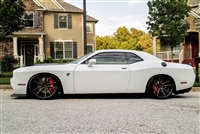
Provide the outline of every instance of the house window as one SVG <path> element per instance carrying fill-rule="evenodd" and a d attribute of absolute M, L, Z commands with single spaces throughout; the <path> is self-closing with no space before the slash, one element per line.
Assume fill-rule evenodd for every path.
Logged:
<path fill-rule="evenodd" d="M 93 52 L 93 45 L 87 45 L 87 53 L 89 53 Z"/>
<path fill-rule="evenodd" d="M 67 15 L 65 14 L 59 14 L 59 28 L 62 29 L 62 28 L 65 29 L 69 26 L 66 25 L 68 24 L 67 21 Z"/>
<path fill-rule="evenodd" d="M 86 25 L 86 29 L 87 33 L 93 33 L 93 23 L 87 23 Z"/>
<path fill-rule="evenodd" d="M 34 16 L 33 18 L 34 14 L 33 12 L 26 12 L 24 19 L 26 20 L 25 28 L 26 27 L 33 27 L 34 25 L 34 18 L 33 20 Z"/>
<path fill-rule="evenodd" d="M 66 59 L 73 59 L 73 42 L 71 41 L 56 41 L 55 44 L 55 59 L 61 59 L 59 58 Z"/>
<path fill-rule="evenodd" d="M 172 49 L 174 50 L 172 51 L 179 51 L 180 49 L 180 45 L 178 45 Z M 171 46 L 167 45 L 166 50 L 167 51 L 171 51 Z"/>

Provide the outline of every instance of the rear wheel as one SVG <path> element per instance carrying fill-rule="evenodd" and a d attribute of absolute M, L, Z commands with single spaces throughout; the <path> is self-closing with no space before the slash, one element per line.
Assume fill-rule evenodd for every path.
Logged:
<path fill-rule="evenodd" d="M 29 83 L 29 89 L 33 96 L 34 96 L 40 99 L 48 99 L 52 98 L 56 96 L 58 91 L 58 79 L 54 75 L 46 73 L 41 73 L 43 74 L 38 74 L 32 77 Z"/>
<path fill-rule="evenodd" d="M 148 87 L 149 92 L 155 97 L 160 99 L 164 99 L 170 97 L 175 88 L 174 82 L 172 78 L 170 76 L 164 75 L 159 75 L 155 76 L 152 78 L 151 79 L 149 82 Z"/>

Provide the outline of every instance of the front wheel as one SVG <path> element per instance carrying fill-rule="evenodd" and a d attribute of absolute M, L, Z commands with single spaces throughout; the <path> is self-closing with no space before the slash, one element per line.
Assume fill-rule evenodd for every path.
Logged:
<path fill-rule="evenodd" d="M 148 89 L 150 93 L 151 94 L 155 97 L 161 99 L 165 99 L 169 97 L 170 97 L 173 92 L 175 88 L 174 82 L 172 78 L 166 75 L 156 75 L 158 76 L 153 76 L 155 77 L 151 78 L 148 84 Z"/>
<path fill-rule="evenodd" d="M 37 97 L 35 98 L 44 99 L 49 99 L 55 97 L 56 93 L 57 95 L 58 89 L 58 81 L 56 77 L 54 75 L 46 73 L 41 73 L 43 74 L 38 74 L 32 77 L 29 83 L 29 89 L 33 96 Z"/>

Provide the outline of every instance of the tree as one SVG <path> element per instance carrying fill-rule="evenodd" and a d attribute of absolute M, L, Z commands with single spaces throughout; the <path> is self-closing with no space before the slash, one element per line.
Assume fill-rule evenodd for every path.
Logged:
<path fill-rule="evenodd" d="M 96 48 L 97 50 L 104 49 L 121 49 L 134 50 L 138 50 L 147 52 L 152 54 L 153 52 L 153 43 L 152 39 L 149 35 L 149 33 L 146 33 L 140 30 L 138 30 L 134 28 L 131 28 L 129 31 L 124 25 L 123 27 L 119 27 L 113 35 L 114 36 L 96 36 Z M 158 45 L 160 44 L 158 41 Z M 159 48 L 158 46 L 157 48 Z"/>
<path fill-rule="evenodd" d="M 187 35 L 187 31 L 189 28 L 189 24 L 186 20 L 185 22 L 185 18 L 189 16 L 188 14 L 191 9 L 187 4 L 187 0 L 150 0 L 149 2 L 148 0 L 149 14 L 147 24 L 148 24 L 148 28 L 149 32 L 153 37 L 156 36 L 164 42 L 171 47 L 171 53 L 172 57 L 171 58 L 173 62 L 173 49 L 176 45 L 180 45 L 180 43 L 184 41 L 184 40 Z"/>
<path fill-rule="evenodd" d="M 18 31 L 23 29 L 26 21 L 22 19 L 22 18 L 25 13 L 25 5 L 23 4 L 23 0 L 0 0 L 0 33 L 0 41 L 4 39 L 6 35 L 11 35 L 13 32 Z"/>

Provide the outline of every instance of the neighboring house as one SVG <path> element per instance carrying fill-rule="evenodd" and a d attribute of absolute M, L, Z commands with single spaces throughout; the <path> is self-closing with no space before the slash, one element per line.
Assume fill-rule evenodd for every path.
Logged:
<path fill-rule="evenodd" d="M 194 59 L 196 56 L 197 51 L 199 54 L 200 50 L 200 46 L 199 48 L 200 40 L 200 4 L 199 0 L 188 0 L 188 5 L 190 5 L 192 9 L 189 16 L 186 20 L 190 23 L 190 29 L 188 29 L 188 35 L 185 39 L 184 46 L 183 44 L 177 45 L 174 49 L 174 60 L 175 62 L 186 63 L 191 63 L 194 67 Z M 171 61 L 171 51 L 169 46 L 166 46 L 161 44 L 160 48 L 160 52 L 156 52 L 157 57 L 167 61 Z"/>
<path fill-rule="evenodd" d="M 14 32 L 13 35 L 7 36 L 6 40 L 0 43 L 0 57 L 8 53 L 12 53 L 15 58 L 19 59 L 19 64 L 22 68 L 22 66 L 28 66 L 33 65 L 38 58 L 41 61 L 43 61 L 45 57 L 51 57 L 55 59 L 60 59 L 71 60 L 75 59 L 84 55 L 83 34 L 83 10 L 80 9 L 72 5 L 61 0 L 23 0 L 26 7 L 25 9 L 26 13 L 30 18 L 28 21 L 28 23 L 24 29 L 18 32 Z M 99 21 L 87 15 L 86 17 L 87 27 L 87 49 L 88 53 L 96 49 L 95 30 L 95 24 Z"/>

